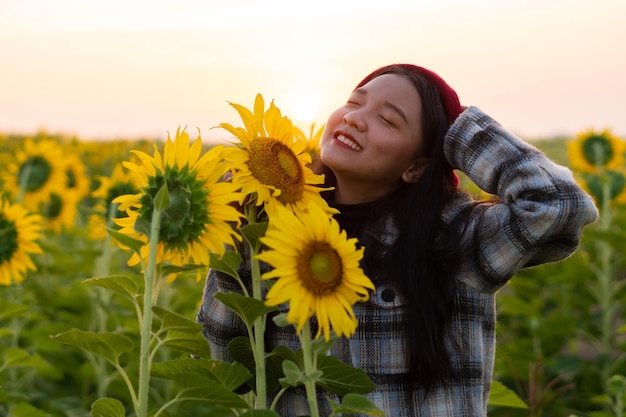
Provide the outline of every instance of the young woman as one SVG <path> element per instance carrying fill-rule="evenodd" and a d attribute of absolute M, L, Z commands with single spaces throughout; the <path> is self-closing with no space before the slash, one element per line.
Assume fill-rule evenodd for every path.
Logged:
<path fill-rule="evenodd" d="M 598 213 L 591 198 L 580 189 L 569 170 L 550 161 L 543 153 L 513 135 L 476 107 L 463 108 L 454 90 L 434 72 L 410 64 L 396 64 L 379 68 L 362 80 L 343 105 L 330 115 L 321 142 L 319 172 L 326 174 L 327 184 L 335 187 L 324 198 L 341 213 L 335 216 L 342 227 L 366 248 L 361 267 L 378 288 L 369 301 L 354 305 L 359 327 L 351 338 L 340 338 L 329 353 L 366 372 L 378 388 L 367 396 L 390 417 L 431 416 L 485 416 L 495 356 L 495 293 L 521 268 L 564 259 L 576 250 L 584 226 L 596 220 Z M 239 332 L 235 320 L 211 295 L 216 291 L 236 291 L 236 284 L 227 277 L 213 273 L 207 282 L 203 304 L 198 315 L 216 359 L 227 360 L 226 343 Z M 476 201 L 459 189 L 455 168 L 464 173 L 483 190 L 497 197 L 492 201 Z M 305 398 L 294 393 L 282 398 L 280 416 L 296 416 L 308 413 Z M 270 328 L 267 335 L 268 351 L 276 345 L 297 343 L 296 336 L 284 329 Z"/>

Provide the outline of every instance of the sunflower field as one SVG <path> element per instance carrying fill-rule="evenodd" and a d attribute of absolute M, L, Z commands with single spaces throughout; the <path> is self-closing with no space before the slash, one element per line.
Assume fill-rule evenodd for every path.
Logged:
<path fill-rule="evenodd" d="M 89 141 L 41 132 L 29 137 L 0 134 L 0 417 L 64 417 L 277 416 L 267 393 L 302 385 L 308 398 L 314 398 L 317 386 L 344 397 L 341 402 L 329 401 L 334 415 L 382 415 L 362 395 L 375 388 L 363 372 L 329 360 L 323 353 L 336 337 L 351 337 L 357 322 L 332 293 L 322 298 L 307 290 L 307 285 L 336 285 L 338 270 L 349 284 L 334 291 L 353 304 L 366 298 L 373 285 L 358 267 L 362 254 L 330 218 L 332 211 L 319 196 L 322 180 L 309 169 L 322 129 L 299 130 L 271 102 L 268 107 L 259 94 L 252 110 L 230 103 L 242 118 L 243 127 L 222 124 L 226 142 L 235 136 L 234 146 L 203 144 L 200 134 L 179 129 L 166 140 Z M 602 417 L 626 415 L 626 324 L 623 319 L 625 301 L 626 141 L 609 130 L 588 130 L 574 137 L 534 142 L 554 160 L 571 168 L 581 185 L 595 198 L 601 219 L 586 229 L 580 249 L 568 260 L 520 271 L 498 295 L 498 344 L 489 416 L 557 416 Z M 231 364 L 215 359 L 196 319 L 209 266 L 238 279 L 237 268 L 247 254 L 252 268 L 252 288 L 242 284 L 242 295 L 216 293 L 216 298 L 242 318 L 250 337 L 237 340 L 231 352 L 241 360 Z M 288 313 L 279 314 L 276 321 L 296 327 L 302 347 L 297 351 L 277 350 L 264 360 L 263 332 L 268 314 L 293 301 Z M 317 336 L 307 327 L 312 310 L 320 323 Z M 311 269 L 302 271 L 295 256 L 306 256 Z M 463 177 L 461 186 L 478 195 L 481 191 Z M 310 402 L 311 416 L 320 415 L 314 400 Z M 270 272 L 259 269 L 259 261 L 273 266 Z M 264 299 L 262 283 L 271 285 Z M 227 250 L 248 245 L 248 250 Z"/>

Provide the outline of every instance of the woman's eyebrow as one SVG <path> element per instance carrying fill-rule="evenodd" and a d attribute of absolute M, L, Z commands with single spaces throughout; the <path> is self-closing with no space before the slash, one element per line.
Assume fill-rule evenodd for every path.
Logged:
<path fill-rule="evenodd" d="M 384 105 L 392 110 L 398 114 L 405 122 L 406 123 L 408 123 L 408 120 L 405 113 L 397 106 L 388 101 L 386 101 L 385 100 Z"/>

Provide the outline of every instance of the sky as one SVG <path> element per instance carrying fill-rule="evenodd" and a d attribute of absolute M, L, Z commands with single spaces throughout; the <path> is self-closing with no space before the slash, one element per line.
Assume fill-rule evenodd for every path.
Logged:
<path fill-rule="evenodd" d="M 528 140 L 575 135 L 588 129 L 607 130 L 626 138 L 626 0 L 317 0 L 313 1 L 259 0 L 0 0 L 0 134 L 33 134 L 41 130 L 90 140 L 164 138 L 180 126 L 210 141 L 230 140 L 229 133 L 216 127 L 223 122 L 242 125 L 230 102 L 252 107 L 257 92 L 276 105 L 302 129 L 325 124 L 327 115 L 346 100 L 351 90 L 368 73 L 380 66 L 401 61 L 423 66 L 440 74 L 457 92 L 463 105 L 476 105 L 518 136 Z"/>

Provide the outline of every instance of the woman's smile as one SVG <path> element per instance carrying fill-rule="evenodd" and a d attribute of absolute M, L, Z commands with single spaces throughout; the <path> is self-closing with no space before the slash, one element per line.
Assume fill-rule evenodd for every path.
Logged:
<path fill-rule="evenodd" d="M 349 148 L 353 150 L 358 152 L 362 150 L 362 148 L 360 144 L 351 136 L 346 133 L 340 131 L 335 134 L 334 138 L 339 142 Z"/>

